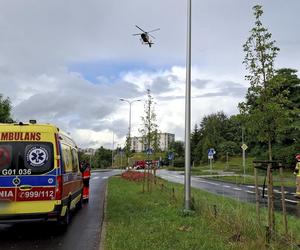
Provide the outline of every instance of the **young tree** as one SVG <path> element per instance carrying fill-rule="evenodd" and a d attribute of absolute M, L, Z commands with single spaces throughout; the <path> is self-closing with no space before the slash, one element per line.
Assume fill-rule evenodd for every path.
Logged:
<path fill-rule="evenodd" d="M 250 82 L 250 86 L 246 95 L 246 101 L 239 104 L 240 111 L 244 118 L 244 121 L 247 129 L 255 135 L 259 141 L 264 142 L 268 144 L 268 150 L 269 160 L 272 160 L 272 142 L 274 141 L 278 127 L 282 124 L 284 117 L 284 112 L 282 112 L 282 106 L 286 101 L 283 95 L 274 96 L 272 92 L 272 82 L 270 81 L 274 75 L 274 62 L 278 52 L 279 48 L 275 46 L 275 41 L 271 39 L 272 36 L 268 29 L 263 26 L 261 19 L 263 13 L 262 6 L 258 5 L 253 7 L 255 20 L 255 25 L 251 31 L 251 35 L 243 46 L 245 55 L 244 63 L 249 74 L 244 77 Z"/>
<path fill-rule="evenodd" d="M 160 140 L 158 132 L 158 126 L 156 122 L 156 114 L 154 108 L 154 102 L 149 89 L 147 89 L 147 94 L 148 98 L 145 102 L 144 107 L 145 114 L 142 118 L 142 128 L 139 130 L 142 135 L 142 143 L 144 144 L 144 148 L 147 150 L 153 150 L 154 152 L 155 153 L 159 151 L 159 142 Z M 151 176 L 147 175 L 147 191 L 149 192 L 151 189 L 150 177 Z M 155 167 L 154 170 L 154 176 L 156 175 L 155 171 Z M 144 182 L 143 184 L 143 191 L 144 189 Z M 148 160 L 149 158 L 149 152 L 148 154 Z M 149 167 L 148 169 L 148 174 L 149 172 Z"/>
<path fill-rule="evenodd" d="M 10 122 L 12 121 L 11 114 L 11 104 L 9 98 L 4 98 L 2 94 L 0 94 L 0 123 L 5 123 Z"/>
<path fill-rule="evenodd" d="M 142 142 L 144 145 L 145 149 L 149 149 L 151 148 L 155 151 L 153 152 L 158 152 L 160 147 L 159 142 L 160 140 L 158 130 L 158 126 L 156 122 L 156 114 L 154 108 L 154 103 L 153 98 L 150 93 L 150 91 L 148 88 L 147 92 L 148 98 L 145 102 L 144 107 L 145 114 L 142 118 L 142 128 L 139 130 L 142 135 Z"/>

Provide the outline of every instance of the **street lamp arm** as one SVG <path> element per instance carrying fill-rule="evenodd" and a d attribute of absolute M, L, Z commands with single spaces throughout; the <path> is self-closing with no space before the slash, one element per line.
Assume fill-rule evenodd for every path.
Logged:
<path fill-rule="evenodd" d="M 122 98 L 120 98 L 120 101 L 122 101 L 126 102 L 130 105 L 135 102 L 140 101 L 142 100 L 140 99 L 130 101 L 126 99 Z"/>

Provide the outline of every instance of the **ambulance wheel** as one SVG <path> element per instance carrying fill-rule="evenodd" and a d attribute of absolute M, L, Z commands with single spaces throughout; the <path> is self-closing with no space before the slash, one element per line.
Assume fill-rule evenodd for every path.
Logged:
<path fill-rule="evenodd" d="M 62 228 L 66 229 L 70 223 L 71 219 L 71 216 L 69 207 L 67 207 L 66 211 L 64 216 L 60 218 L 59 224 L 63 227 Z"/>
<path fill-rule="evenodd" d="M 83 197 L 81 194 L 81 197 L 79 201 L 76 205 L 76 206 L 78 210 L 82 209 L 83 205 L 84 200 L 83 202 Z"/>

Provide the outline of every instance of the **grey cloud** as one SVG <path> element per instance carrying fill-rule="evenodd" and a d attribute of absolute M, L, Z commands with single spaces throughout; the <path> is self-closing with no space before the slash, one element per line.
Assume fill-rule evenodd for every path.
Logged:
<path fill-rule="evenodd" d="M 154 94 L 161 94 L 165 92 L 167 92 L 171 90 L 170 86 L 170 82 L 169 82 L 168 78 L 158 77 L 154 79 L 151 85 L 151 92 Z"/>
<path fill-rule="evenodd" d="M 193 81 L 192 82 L 192 86 L 199 89 L 204 89 L 211 81 L 212 80 L 204 79 L 197 79 Z"/>

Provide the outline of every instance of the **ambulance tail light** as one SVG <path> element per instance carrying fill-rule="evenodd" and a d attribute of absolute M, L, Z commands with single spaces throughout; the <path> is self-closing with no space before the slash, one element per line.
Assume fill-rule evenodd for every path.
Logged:
<path fill-rule="evenodd" d="M 57 200 L 61 200 L 62 199 L 63 185 L 63 181 L 62 176 L 57 176 L 56 181 L 57 185 L 56 183 L 55 195 L 55 199 Z"/>

